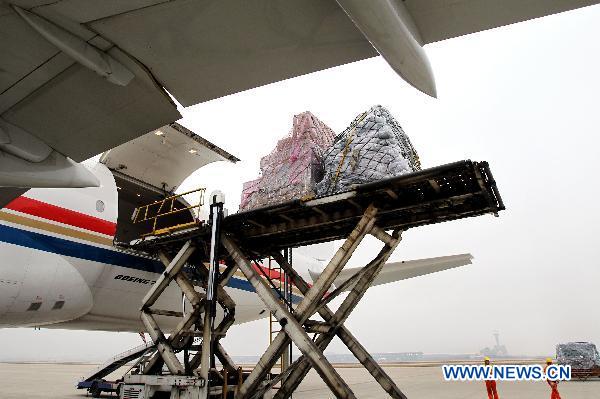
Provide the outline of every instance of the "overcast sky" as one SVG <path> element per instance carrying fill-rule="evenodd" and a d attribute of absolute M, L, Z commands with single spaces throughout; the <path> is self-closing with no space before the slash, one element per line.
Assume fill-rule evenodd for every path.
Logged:
<path fill-rule="evenodd" d="M 600 70 L 600 7 L 596 6 L 426 46 L 436 77 L 439 99 L 432 99 L 416 91 L 395 74 L 380 57 L 281 82 L 184 109 L 180 123 L 242 159 L 237 165 L 215 163 L 192 175 L 180 189 L 202 186 L 225 191 L 229 209 L 238 209 L 242 183 L 258 176 L 259 161 L 291 127 L 293 115 L 309 109 L 339 134 L 356 115 L 378 103 L 388 108 L 411 138 L 425 168 L 465 159 L 488 161 L 507 208 L 499 217 L 485 216 L 409 230 L 391 260 L 412 259 L 470 252 L 476 257 L 471 266 L 371 289 L 346 324 L 371 352 L 422 351 L 428 353 L 473 353 L 493 344 L 492 331 L 499 330 L 501 340 L 512 354 L 553 354 L 557 342 L 593 340 L 599 346 L 598 296 L 600 291 L 600 214 L 598 210 L 600 158 L 598 145 Z M 20 345 L 2 345 L 1 359 L 41 359 L 100 360 L 140 343 L 136 334 L 16 329 L 0 331 L 1 342 Z M 223 345 L 234 355 L 258 355 L 268 342 L 268 320 L 233 327 Z M 377 244 L 368 240 L 348 266 L 358 266 L 372 256 Z M 343 345 L 334 341 L 329 352 L 343 352 Z"/>

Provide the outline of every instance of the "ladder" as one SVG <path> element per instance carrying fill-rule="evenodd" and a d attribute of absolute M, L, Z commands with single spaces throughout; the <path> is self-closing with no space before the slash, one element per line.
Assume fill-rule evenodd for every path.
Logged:
<path fill-rule="evenodd" d="M 276 295 L 289 311 L 293 311 L 292 290 L 292 284 L 289 277 L 278 263 L 272 257 L 268 257 L 268 274 L 269 278 L 273 283 L 272 285 Z M 292 355 L 292 344 L 287 348 L 272 369 L 278 369 L 279 373 L 283 373 L 291 363 Z M 281 331 L 281 325 L 271 312 L 269 315 L 269 344 L 271 344 L 277 334 Z M 284 257 L 291 265 L 292 259 L 292 248 L 286 248 L 283 252 Z"/>

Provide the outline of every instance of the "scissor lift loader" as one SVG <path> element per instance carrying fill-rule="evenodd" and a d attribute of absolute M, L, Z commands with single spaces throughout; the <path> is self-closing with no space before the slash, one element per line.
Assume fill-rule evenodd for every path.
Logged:
<path fill-rule="evenodd" d="M 355 187 L 352 191 L 310 200 L 297 200 L 230 215 L 223 216 L 223 199 L 217 195 L 210 198 L 211 214 L 209 222 L 169 230 L 167 234 L 147 235 L 135 243 L 134 248 L 158 255 L 166 267 L 164 272 L 147 294 L 141 307 L 141 317 L 158 350 L 143 368 L 143 374 L 125 376 L 121 397 L 141 397 L 200 398 L 261 398 L 276 385 L 280 388 L 273 394 L 276 399 L 289 398 L 310 369 L 315 369 L 337 398 L 355 398 L 353 391 L 322 353 L 336 335 L 392 398 L 407 398 L 400 389 L 347 328 L 344 323 L 401 240 L 403 233 L 409 228 L 487 214 L 496 214 L 505 208 L 486 162 L 462 161 Z M 238 269 L 244 274 L 261 300 L 278 322 L 280 330 L 253 369 L 246 373 L 235 364 L 220 341 L 235 320 L 235 304 L 225 289 L 230 278 Z M 315 282 L 306 282 L 282 254 L 285 249 L 333 240 L 345 240 Z M 304 296 L 292 309 L 279 297 L 266 277 L 259 273 L 254 263 L 272 257 Z M 331 285 L 366 235 L 372 235 L 381 241 L 382 247 L 369 263 L 343 284 L 330 292 Z M 177 283 L 193 308 L 188 314 L 154 308 L 156 301 L 171 281 Z M 293 341 L 302 355 L 281 373 L 274 376 L 269 372 Z M 179 326 L 167 336 L 155 319 L 155 315 L 179 317 Z M 329 308 L 329 303 L 343 291 L 349 291 L 338 309 Z M 217 306 L 224 317 L 216 324 Z M 224 369 L 217 371 L 217 358 Z M 194 340 L 194 336 L 202 339 L 199 346 Z M 183 363 L 176 354 L 183 353 Z M 317 313 L 322 320 L 315 320 Z"/>

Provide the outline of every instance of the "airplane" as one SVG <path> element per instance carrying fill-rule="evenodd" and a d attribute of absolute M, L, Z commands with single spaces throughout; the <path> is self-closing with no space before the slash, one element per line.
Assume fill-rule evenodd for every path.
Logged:
<path fill-rule="evenodd" d="M 188 106 L 297 76 L 381 55 L 400 76 L 417 89 L 431 96 L 436 96 L 435 80 L 424 45 L 476 32 L 595 4 L 600 0 L 313 0 L 296 1 L 276 0 L 235 1 L 165 0 L 127 0 L 106 2 L 39 0 L 0 0 L 0 188 L 0 208 L 32 187 L 93 187 L 100 185 L 99 179 L 80 162 L 180 119 L 176 104 Z"/>
<path fill-rule="evenodd" d="M 374 0 L 367 3 L 359 0 L 252 1 L 145 0 L 110 2 L 35 0 L 0 0 L 0 201 L 0 253 L 4 259 L 0 267 L 0 323 L 4 326 L 39 326 L 139 331 L 138 302 L 155 277 L 159 263 L 145 254 L 133 252 L 122 245 L 140 232 L 130 219 L 134 207 L 172 194 L 186 176 L 206 163 L 221 160 L 236 161 L 234 157 L 174 122 L 180 118 L 176 103 L 188 106 L 289 78 L 381 55 L 402 78 L 425 94 L 436 96 L 435 80 L 423 46 L 429 43 L 595 4 L 599 0 L 455 0 Z M 384 273 L 389 282 L 452 264 L 470 262 L 470 255 L 387 265 Z M 243 300 L 243 288 L 238 290 L 240 306 L 248 306 L 248 316 L 238 316 L 238 321 L 253 320 L 263 309 Z M 319 263 L 307 256 L 295 265 L 305 275 L 319 268 Z M 169 151 L 171 135 L 181 141 L 179 151 Z M 103 152 L 99 162 L 88 164 L 84 161 Z M 181 304 L 180 294 L 173 294 L 172 303 Z M 147 154 L 157 164 L 144 163 Z M 139 151 L 146 144 L 155 150 Z"/>
<path fill-rule="evenodd" d="M 219 161 L 237 162 L 237 158 L 178 124 L 172 123 L 105 153 L 98 159 L 84 165 L 100 183 L 99 187 L 79 188 L 50 188 L 32 189 L 9 203 L 0 212 L 0 254 L 4 260 L 0 264 L 0 327 L 37 327 L 66 329 L 140 332 L 145 330 L 139 316 L 143 297 L 165 268 L 158 259 L 140 251 L 131 250 L 127 244 L 137 239 L 146 231 L 148 225 L 134 223 L 131 218 L 135 208 L 152 202 L 175 190 L 189 174 L 209 163 Z M 374 285 L 384 284 L 471 264 L 471 254 L 457 255 L 385 264 Z M 250 283 L 239 271 L 230 281 L 226 289 L 236 304 L 236 325 L 270 316 Z M 315 281 L 324 267 L 324 262 L 331 254 L 328 246 L 294 250 L 294 268 L 308 281 Z M 173 282 L 157 304 L 162 310 L 185 311 L 181 290 Z M 188 212 L 175 214 L 161 222 L 169 225 L 183 223 L 197 216 Z M 171 330 L 177 325 L 178 318 L 157 316 L 162 329 Z M 352 268 L 344 269 L 333 285 L 339 286 L 357 271 Z M 276 280 L 279 276 L 265 264 L 256 266 Z M 291 298 L 296 301 L 302 296 L 294 286 Z M 181 209 L 190 205 L 183 199 L 179 198 Z M 199 215 L 205 220 L 208 212 Z"/>

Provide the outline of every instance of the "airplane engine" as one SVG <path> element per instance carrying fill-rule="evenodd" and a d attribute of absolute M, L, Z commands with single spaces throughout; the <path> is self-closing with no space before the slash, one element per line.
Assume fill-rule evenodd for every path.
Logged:
<path fill-rule="evenodd" d="M 68 258 L 39 251 L 32 252 L 20 246 L 4 244 L 2 250 L 6 260 L 0 263 L 0 303 L 5 304 L 0 310 L 0 327 L 22 326 L 37 326 L 72 320 L 88 313 L 93 304 L 93 297 L 88 284 Z"/>
<path fill-rule="evenodd" d="M 54 150 L 39 138 L 20 128 L 7 122 L 0 117 L 0 186 L 9 187 L 48 187 L 52 188 L 61 187 L 98 187 L 100 183 L 93 173 L 84 166 Z"/>

